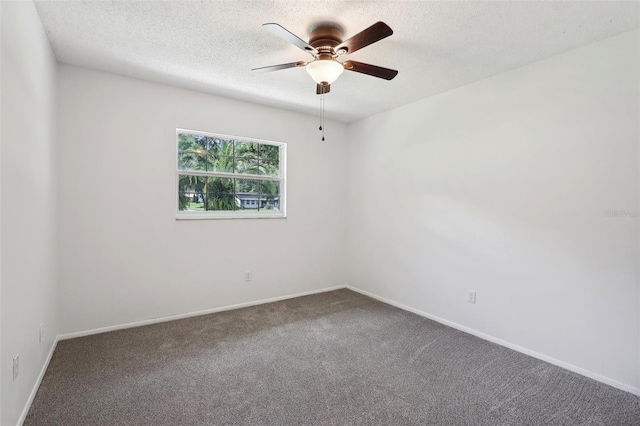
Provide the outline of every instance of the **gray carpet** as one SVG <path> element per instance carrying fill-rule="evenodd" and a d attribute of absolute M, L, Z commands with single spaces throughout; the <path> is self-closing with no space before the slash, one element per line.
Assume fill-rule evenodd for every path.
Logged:
<path fill-rule="evenodd" d="M 316 425 L 383 425 L 640 425 L 640 398 L 541 361 L 344 289 L 275 303 L 59 342 L 26 421 L 25 425 Z"/>

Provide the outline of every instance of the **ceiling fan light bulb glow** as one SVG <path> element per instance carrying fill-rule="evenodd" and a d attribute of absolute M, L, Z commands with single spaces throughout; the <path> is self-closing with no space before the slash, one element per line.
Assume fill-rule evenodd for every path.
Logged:
<path fill-rule="evenodd" d="M 340 63 L 334 60 L 316 60 L 306 65 L 307 72 L 317 84 L 332 84 L 340 75 L 344 70 L 344 66 Z"/>

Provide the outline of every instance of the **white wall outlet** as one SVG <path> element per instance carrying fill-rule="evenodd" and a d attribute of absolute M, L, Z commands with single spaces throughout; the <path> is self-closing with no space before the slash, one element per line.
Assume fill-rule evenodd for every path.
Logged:
<path fill-rule="evenodd" d="M 252 279 L 252 272 L 250 271 L 245 271 L 245 280 L 246 282 L 250 282 Z"/>
<path fill-rule="evenodd" d="M 469 290 L 468 293 L 468 302 L 474 304 L 476 303 L 476 291 Z"/>
<path fill-rule="evenodd" d="M 43 339 L 43 338 L 44 328 L 43 330 L 44 325 L 42 322 L 39 327 L 39 343 L 42 343 Z"/>
<path fill-rule="evenodd" d="M 17 381 L 16 380 L 19 374 L 19 354 L 16 354 L 13 358 L 13 381 Z"/>

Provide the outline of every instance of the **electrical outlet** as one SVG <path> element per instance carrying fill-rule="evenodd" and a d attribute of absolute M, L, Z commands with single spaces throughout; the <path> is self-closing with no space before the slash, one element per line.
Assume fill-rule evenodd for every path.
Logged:
<path fill-rule="evenodd" d="M 250 282 L 252 279 L 252 272 L 250 271 L 245 271 L 245 280 L 246 282 Z"/>
<path fill-rule="evenodd" d="M 19 354 L 16 354 L 13 358 L 13 381 L 17 381 L 16 380 L 19 374 Z"/>
<path fill-rule="evenodd" d="M 468 302 L 474 304 L 476 303 L 476 291 L 473 291 L 469 290 L 468 293 Z"/>
<path fill-rule="evenodd" d="M 42 343 L 43 339 L 43 335 L 44 331 L 43 329 L 44 325 L 42 322 L 39 327 L 39 343 Z"/>

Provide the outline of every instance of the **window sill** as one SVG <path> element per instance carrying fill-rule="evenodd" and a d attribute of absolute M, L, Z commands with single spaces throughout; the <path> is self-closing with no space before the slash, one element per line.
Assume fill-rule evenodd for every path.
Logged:
<path fill-rule="evenodd" d="M 218 214 L 186 213 L 180 213 L 176 214 L 176 220 L 182 221 L 183 220 L 204 220 L 237 219 L 286 219 L 286 214 L 282 212 L 277 213 L 251 214 Z"/>

